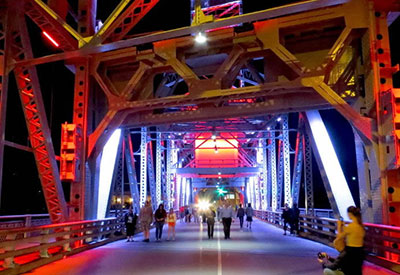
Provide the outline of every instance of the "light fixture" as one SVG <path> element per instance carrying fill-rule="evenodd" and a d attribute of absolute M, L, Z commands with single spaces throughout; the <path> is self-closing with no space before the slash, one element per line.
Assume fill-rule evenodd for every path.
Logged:
<path fill-rule="evenodd" d="M 278 117 L 276 121 L 279 122 L 280 122 L 282 118 L 280 117 Z"/>
<path fill-rule="evenodd" d="M 221 172 L 218 172 L 218 175 L 221 175 Z"/>
<path fill-rule="evenodd" d="M 195 37 L 195 41 L 200 44 L 204 44 L 207 40 L 206 36 L 204 36 L 200 31 Z"/>
<path fill-rule="evenodd" d="M 270 130 L 272 129 L 269 127 L 267 127 L 268 132 Z"/>
<path fill-rule="evenodd" d="M 45 31 L 42 32 L 43 34 L 55 47 L 59 47 L 59 44 Z"/>

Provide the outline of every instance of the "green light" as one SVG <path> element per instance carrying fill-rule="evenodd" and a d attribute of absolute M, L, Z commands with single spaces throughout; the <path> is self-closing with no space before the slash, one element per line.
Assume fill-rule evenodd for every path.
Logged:
<path fill-rule="evenodd" d="M 228 192 L 222 188 L 218 188 L 217 191 L 219 196 L 220 195 L 221 196 L 225 194 L 226 193 Z"/>

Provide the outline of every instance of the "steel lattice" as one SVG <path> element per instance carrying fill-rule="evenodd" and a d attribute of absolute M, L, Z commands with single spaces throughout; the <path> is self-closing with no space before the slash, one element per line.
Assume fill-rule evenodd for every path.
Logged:
<path fill-rule="evenodd" d="M 147 128 L 142 126 L 141 130 L 141 134 L 140 155 L 140 207 L 143 207 L 147 198 L 147 166 L 146 168 L 147 160 Z"/>

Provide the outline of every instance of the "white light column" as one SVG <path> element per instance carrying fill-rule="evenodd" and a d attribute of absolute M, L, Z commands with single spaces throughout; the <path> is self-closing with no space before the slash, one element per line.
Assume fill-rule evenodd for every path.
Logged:
<path fill-rule="evenodd" d="M 347 207 L 355 205 L 354 201 L 347 183 L 332 143 L 324 123 L 318 111 L 307 111 L 306 114 L 317 154 L 315 154 L 318 162 L 322 167 L 326 175 L 326 179 L 323 178 L 325 184 L 325 188 L 328 193 L 328 198 L 333 196 L 333 200 L 331 200 L 331 207 L 335 210 L 336 206 L 338 212 L 343 218 L 348 219 L 347 212 Z"/>
<path fill-rule="evenodd" d="M 104 219 L 106 214 L 112 180 L 118 148 L 120 141 L 121 134 L 121 130 L 117 128 L 111 136 L 105 145 L 102 151 L 101 159 L 100 164 L 99 181 L 98 202 L 97 215 L 97 219 Z"/>

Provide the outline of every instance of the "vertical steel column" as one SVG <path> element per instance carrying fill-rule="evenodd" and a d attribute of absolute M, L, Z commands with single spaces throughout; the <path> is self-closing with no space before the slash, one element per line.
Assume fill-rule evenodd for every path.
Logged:
<path fill-rule="evenodd" d="M 140 155 L 140 207 L 143 207 L 147 198 L 147 166 L 146 168 L 147 160 L 147 128 L 142 126 L 141 130 L 141 134 Z"/>
<path fill-rule="evenodd" d="M 314 200 L 313 185 L 312 162 L 312 150 L 309 136 L 305 131 L 303 134 L 304 141 L 303 139 L 303 144 L 304 166 L 304 171 L 305 193 L 305 206 L 307 214 L 314 214 Z"/>
<path fill-rule="evenodd" d="M 270 181 L 271 191 L 271 206 L 273 211 L 277 210 L 278 208 L 278 185 L 276 167 L 276 147 L 275 132 L 270 132 L 269 134 L 268 147 L 268 157 L 270 165 L 268 166 L 269 170 L 268 173 Z"/>
<path fill-rule="evenodd" d="M 153 154 L 153 150 L 152 141 L 150 141 L 148 145 L 148 150 L 147 167 L 149 184 L 150 190 L 150 194 L 153 207 L 153 209 L 157 209 L 158 204 L 157 206 L 156 191 L 156 187 L 154 175 L 154 167 Z"/>
<path fill-rule="evenodd" d="M 162 199 L 161 189 L 162 185 L 162 178 L 163 174 L 162 169 L 162 161 L 163 155 L 162 153 L 163 151 L 161 139 L 161 133 L 157 132 L 156 143 L 156 205 L 158 205 L 161 203 Z"/>
<path fill-rule="evenodd" d="M 61 183 L 50 132 L 47 121 L 45 109 L 40 89 L 36 68 L 16 67 L 14 71 L 17 80 L 17 84 L 32 147 L 47 206 L 50 216 L 51 221 L 54 223 L 62 222 L 67 220 L 67 207 Z M 19 10 L 17 14 L 19 21 L 19 30 L 13 35 L 12 54 L 13 58 L 17 61 L 34 58 L 30 44 L 29 37 L 23 11 Z"/>
<path fill-rule="evenodd" d="M 0 11 L 0 209 L 1 207 L 2 181 L 3 170 L 4 152 L 5 131 L 6 117 L 7 98 L 8 88 L 8 73 L 7 68 L 9 52 L 10 37 L 11 31 L 7 31 L 11 20 L 9 21 L 10 15 L 5 8 Z"/>
<path fill-rule="evenodd" d="M 137 213 L 139 213 L 140 207 L 140 202 L 138 186 L 137 179 L 133 149 L 133 147 L 131 137 L 129 131 L 126 131 L 125 135 L 124 137 L 126 146 L 125 151 L 125 156 L 127 171 L 128 178 L 129 182 L 131 197 L 133 201 L 132 204 L 133 210 Z"/>
<path fill-rule="evenodd" d="M 175 209 L 177 197 L 176 187 L 177 181 L 176 176 L 176 172 L 174 173 L 172 173 L 172 169 L 170 170 L 171 178 L 171 202 L 169 208 L 171 208 L 171 207 Z M 171 168 L 177 168 L 178 164 L 178 149 L 176 144 L 174 143 L 176 142 L 172 142 L 171 147 L 172 151 L 171 149 Z"/>
<path fill-rule="evenodd" d="M 288 114 L 280 116 L 282 117 L 281 125 L 282 129 L 283 154 L 283 160 L 284 178 L 284 182 L 283 180 L 284 186 L 284 203 L 288 203 L 290 207 L 292 204 L 291 189 L 290 168 L 290 148 L 289 135 Z"/>
<path fill-rule="evenodd" d="M 284 144 L 282 135 L 281 131 L 279 135 L 278 146 L 278 167 L 277 186 L 277 200 L 276 198 L 277 204 L 277 209 L 280 209 L 282 206 L 282 194 L 284 186 Z"/>
<path fill-rule="evenodd" d="M 299 202 L 299 196 L 301 183 L 303 167 L 303 129 L 299 127 L 298 132 L 297 131 L 296 144 L 295 155 L 294 164 L 292 188 L 292 202 L 298 204 Z M 300 120 L 299 122 L 299 126 L 300 126 Z"/>
<path fill-rule="evenodd" d="M 260 146 L 262 149 L 262 176 L 261 174 L 263 184 L 262 189 L 263 187 L 262 198 L 262 209 L 264 210 L 268 209 L 269 205 L 269 195 L 270 191 L 268 188 L 268 171 L 267 152 L 266 139 L 263 138 L 260 142 Z"/>
<path fill-rule="evenodd" d="M 171 191 L 172 193 L 171 186 L 171 180 L 172 152 L 172 141 L 168 139 L 166 142 L 167 143 L 166 154 L 167 154 L 166 159 L 167 157 L 166 164 L 166 195 L 165 208 L 166 206 L 169 210 L 171 203 Z"/>
<path fill-rule="evenodd" d="M 254 198 L 255 196 L 254 203 L 255 201 L 254 209 L 260 210 L 260 178 L 259 176 L 255 176 L 253 177 L 254 187 Z"/>

